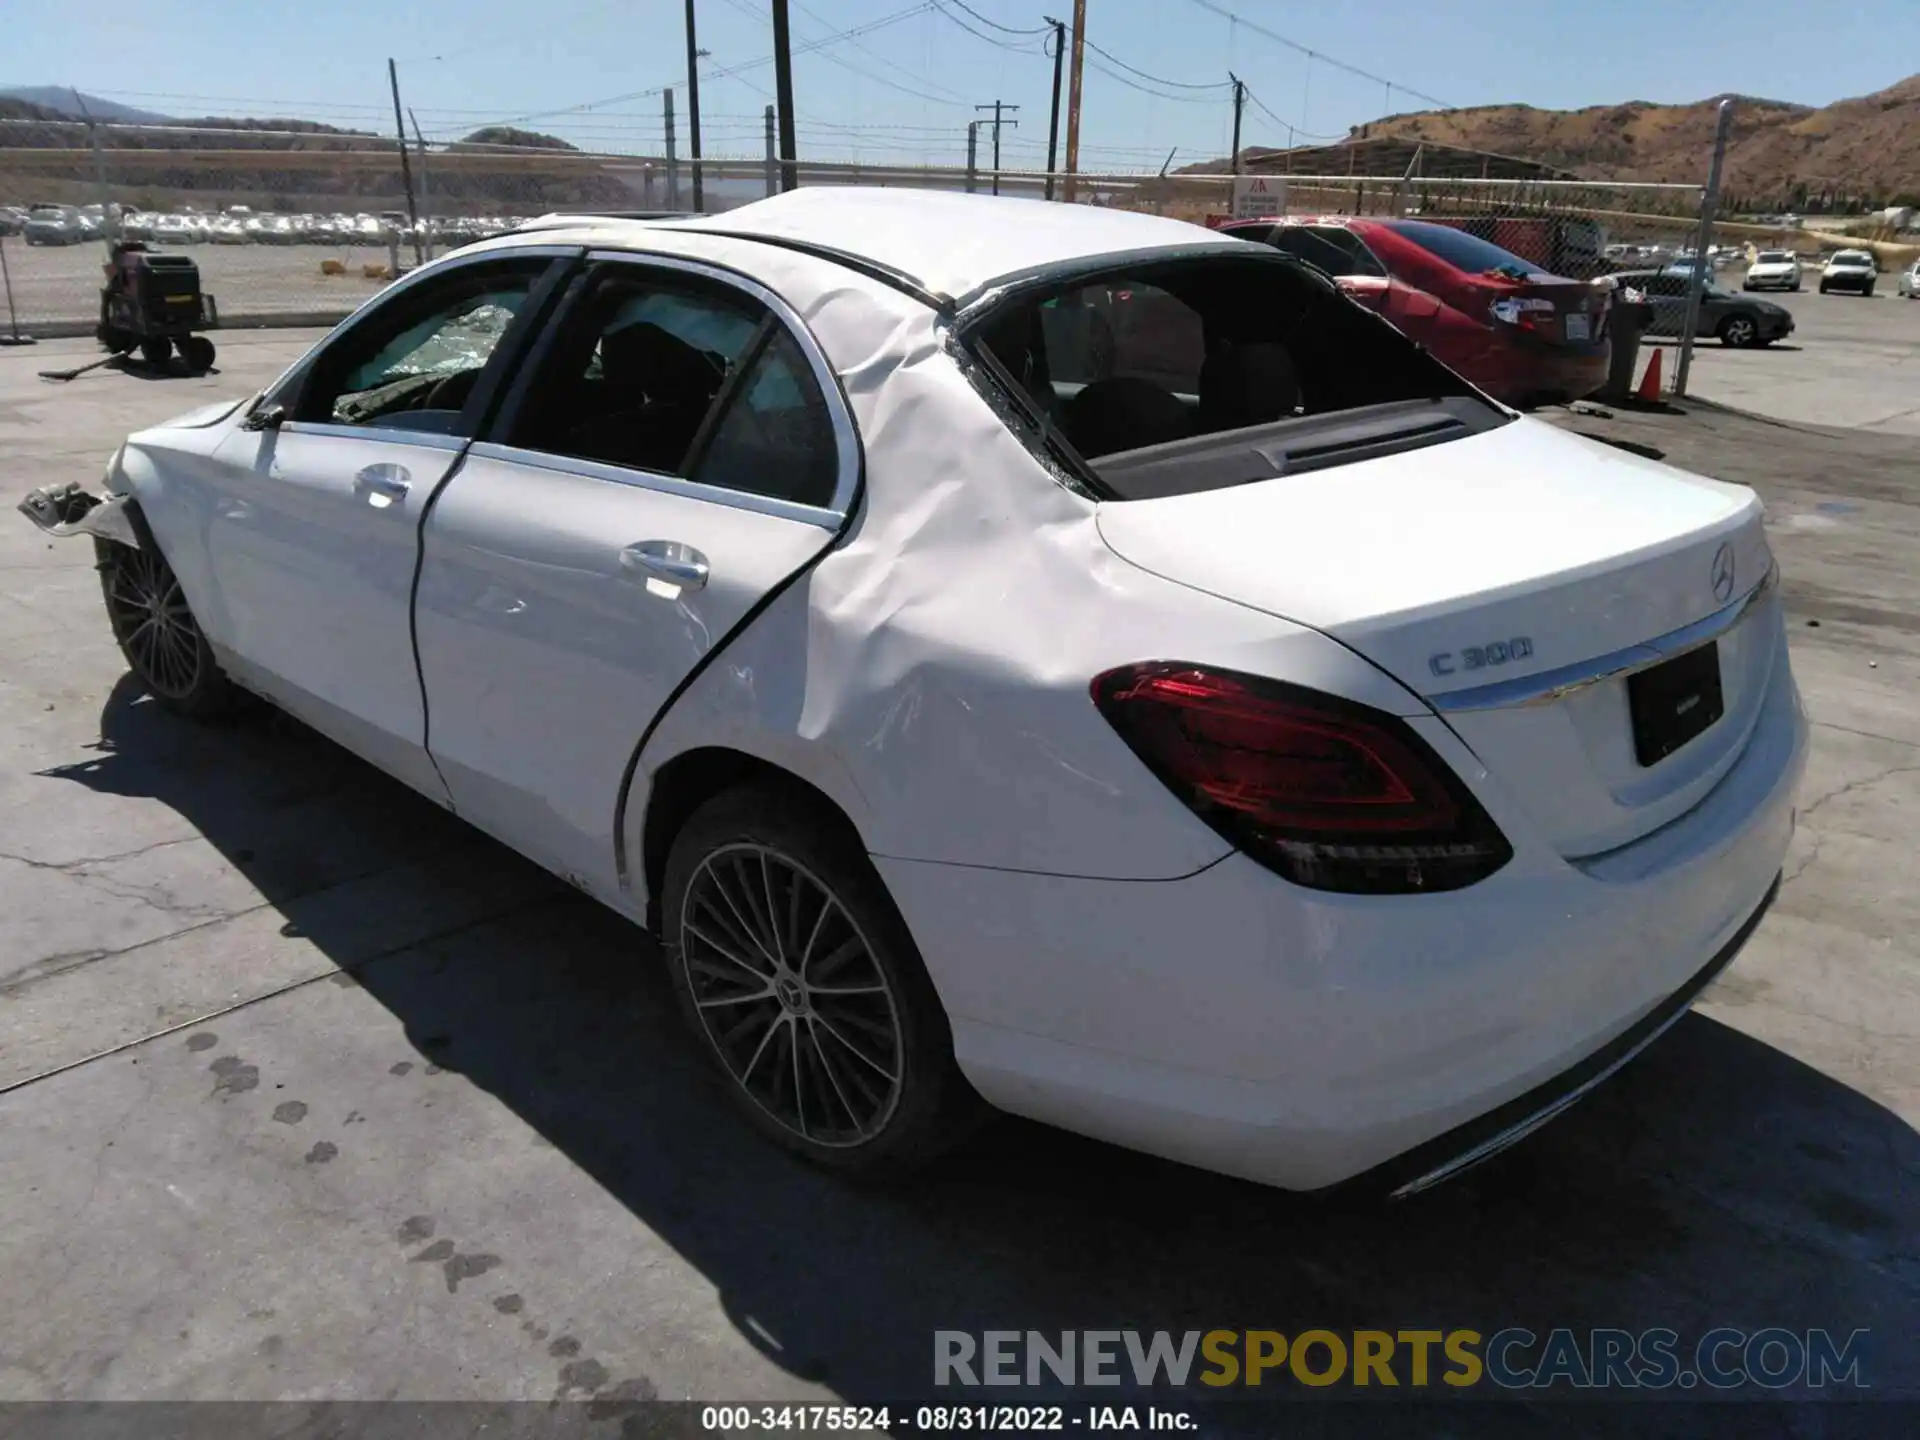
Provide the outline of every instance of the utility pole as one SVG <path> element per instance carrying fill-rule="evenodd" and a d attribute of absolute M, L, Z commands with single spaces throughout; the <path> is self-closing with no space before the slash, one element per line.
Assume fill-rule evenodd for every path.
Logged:
<path fill-rule="evenodd" d="M 1049 201 L 1054 199 L 1055 176 L 1060 116 L 1063 69 L 1066 40 L 1064 23 L 1051 17 L 1044 17 L 1053 28 L 1053 71 L 1052 102 L 1046 164 L 1045 199 Z"/>
<path fill-rule="evenodd" d="M 1017 128 L 1018 120 L 1002 121 L 1002 111 L 1016 111 L 1021 107 L 1017 105 L 1008 105 L 997 99 L 990 104 L 975 105 L 976 111 L 992 109 L 993 113 L 991 124 L 993 128 L 993 170 L 992 193 L 998 196 L 1001 161 L 1001 128 L 1003 124 L 1011 124 Z"/>
<path fill-rule="evenodd" d="M 427 152 L 425 142 L 414 113 L 409 106 L 406 115 L 413 129 L 418 151 L 419 165 L 419 183 L 421 200 L 426 212 L 425 218 L 416 228 L 423 244 L 423 261 L 433 260 L 433 250 L 431 234 L 431 199 L 426 160 Z"/>
<path fill-rule="evenodd" d="M 1063 199 L 1070 204 L 1075 200 L 1075 179 L 1078 168 L 1085 30 L 1085 0 L 1074 0 L 1072 31 L 1072 55 L 1069 84 L 1069 99 Z"/>
<path fill-rule="evenodd" d="M 1236 75 L 1229 71 L 1232 84 L 1233 104 L 1231 171 L 1236 177 L 1242 173 L 1241 146 L 1242 119 L 1246 95 L 1246 88 Z"/>
<path fill-rule="evenodd" d="M 977 129 L 984 122 L 976 119 L 967 123 L 966 193 L 972 194 L 977 192 Z"/>
<path fill-rule="evenodd" d="M 697 67 L 701 52 L 697 49 L 695 10 L 695 0 L 685 0 L 685 23 L 689 97 L 688 106 L 689 140 L 692 185 L 692 207 L 696 214 L 704 210 L 703 181 L 701 159 L 700 110 Z"/>
<path fill-rule="evenodd" d="M 406 193 L 409 218 L 414 234 L 413 246 L 416 266 L 423 263 L 419 234 L 419 218 L 413 182 L 408 143 L 402 117 L 402 109 L 397 80 L 397 64 L 391 56 L 388 62 L 397 138 Z"/>
<path fill-rule="evenodd" d="M 1716 133 L 1706 190 L 1703 197 L 1688 286 L 1688 294 L 1679 358 L 1674 379 L 1674 394 L 1685 397 L 1703 292 L 1708 272 L 1707 253 L 1720 192 L 1724 159 L 1736 102 L 1731 96 L 1722 101 L 1718 110 Z"/>
<path fill-rule="evenodd" d="M 665 151 L 667 208 L 677 211 L 680 207 L 678 168 L 675 147 L 674 93 L 669 87 L 664 93 L 664 147 Z"/>
<path fill-rule="evenodd" d="M 110 258 L 114 244 L 119 237 L 119 225 L 117 207 L 111 205 L 107 193 L 104 158 L 97 125 L 77 88 L 69 87 L 87 125 L 95 175 L 96 199 L 102 209 L 102 234 Z"/>
<path fill-rule="evenodd" d="M 776 114 L 774 105 L 766 105 L 764 113 L 765 143 L 765 189 L 768 196 L 778 193 L 780 178 L 776 132 Z"/>
<path fill-rule="evenodd" d="M 784 192 L 797 187 L 797 152 L 792 85 L 791 51 L 787 0 L 772 0 L 772 11 L 781 168 L 781 187 Z"/>

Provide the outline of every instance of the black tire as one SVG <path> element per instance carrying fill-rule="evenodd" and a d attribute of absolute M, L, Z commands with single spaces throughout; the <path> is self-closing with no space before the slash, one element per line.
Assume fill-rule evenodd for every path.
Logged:
<path fill-rule="evenodd" d="M 136 549 L 96 538 L 95 546 L 104 599 L 114 637 L 136 679 L 163 707 L 197 719 L 214 719 L 233 713 L 244 697 L 220 669 L 169 565 L 148 537 L 144 547 Z"/>
<path fill-rule="evenodd" d="M 697 809 L 676 836 L 666 866 L 661 907 L 662 943 L 684 1017 L 734 1103 L 764 1135 L 817 1165 L 863 1179 L 891 1179 L 912 1173 L 965 1139 L 988 1111 L 956 1067 L 948 1020 L 910 934 L 875 870 L 844 823 L 803 794 L 767 784 L 727 790 Z"/>
<path fill-rule="evenodd" d="M 1756 322 L 1747 316 L 1739 315 L 1729 315 L 1722 321 L 1717 331 L 1718 337 L 1725 347 L 1746 348 L 1758 343 L 1759 330 Z"/>
<path fill-rule="evenodd" d="M 172 353 L 172 343 L 166 336 L 153 336 L 140 341 L 139 348 L 142 359 L 150 366 L 158 367 L 166 364 Z"/>
<path fill-rule="evenodd" d="M 216 349 L 213 343 L 204 336 L 191 335 L 182 338 L 178 343 L 182 360 L 188 369 L 196 373 L 204 373 L 212 369 L 216 359 Z"/>
<path fill-rule="evenodd" d="M 1824 295 L 1829 293 L 1829 286 L 1823 283 L 1818 287 L 1820 294 Z"/>

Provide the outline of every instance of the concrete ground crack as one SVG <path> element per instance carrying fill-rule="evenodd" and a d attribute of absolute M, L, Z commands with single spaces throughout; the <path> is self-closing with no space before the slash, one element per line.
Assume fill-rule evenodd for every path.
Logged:
<path fill-rule="evenodd" d="M 1805 822 L 1829 802 L 1881 783 L 1886 780 L 1902 774 L 1920 773 L 1920 764 L 1897 764 L 1882 768 L 1860 779 L 1848 782 L 1818 797 L 1800 808 L 1800 819 Z"/>

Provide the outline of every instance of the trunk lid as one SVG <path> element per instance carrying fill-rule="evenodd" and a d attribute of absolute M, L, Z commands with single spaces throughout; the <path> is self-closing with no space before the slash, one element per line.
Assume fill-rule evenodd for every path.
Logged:
<path fill-rule="evenodd" d="M 1758 596 L 1772 565 L 1753 492 L 1697 476 L 1526 419 L 1445 443 L 1223 489 L 1102 505 L 1098 524 L 1106 545 L 1133 564 L 1173 581 L 1324 631 L 1380 666 L 1432 706 L 1475 752 L 1505 795 L 1564 856 L 1581 858 L 1623 845 L 1689 809 L 1739 756 L 1775 660 L 1778 596 Z M 1647 644 L 1672 636 L 1674 654 L 1697 648 L 1708 631 L 1716 644 L 1723 716 L 1664 756 L 1644 764 L 1625 670 L 1658 657 Z M 1596 672 L 1604 677 L 1557 694 L 1534 693 Z"/>
<path fill-rule="evenodd" d="M 1611 288 L 1586 282 L 1543 277 L 1510 283 L 1502 277 L 1487 277 L 1473 286 L 1482 310 L 1498 328 L 1505 328 L 1551 346 L 1585 347 L 1602 338 L 1611 306 Z"/>

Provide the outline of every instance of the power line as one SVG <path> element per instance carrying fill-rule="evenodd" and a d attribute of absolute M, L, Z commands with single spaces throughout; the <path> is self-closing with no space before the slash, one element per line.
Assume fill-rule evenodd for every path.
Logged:
<path fill-rule="evenodd" d="M 1427 102 L 1440 109 L 1458 108 L 1446 101 L 1352 65 L 1324 52 L 1318 51 L 1240 15 L 1213 0 L 1190 0 L 1194 4 L 1312 60 L 1316 60 L 1355 76 Z"/>
<path fill-rule="evenodd" d="M 1221 97 L 1211 95 L 1175 94 L 1153 89 L 1134 80 L 1121 72 L 1107 68 L 1096 59 L 1088 57 L 1084 62 L 1088 67 L 1135 91 L 1169 101 L 1194 104 L 1218 105 Z"/>
<path fill-rule="evenodd" d="M 1043 50 L 1028 44 L 1013 44 L 975 29 L 945 7 L 941 0 L 930 0 L 933 9 L 960 29 L 985 43 L 1015 54 L 1044 54 Z"/>
<path fill-rule="evenodd" d="M 1303 130 L 1282 118 L 1267 105 L 1249 87 L 1244 92 L 1254 105 L 1268 116 L 1272 121 L 1286 130 L 1290 137 L 1303 137 L 1316 140 L 1335 141 L 1347 139 L 1345 135 L 1319 134 Z"/>
<path fill-rule="evenodd" d="M 1046 26 L 1023 28 L 1009 26 L 993 20 L 974 9 L 963 0 L 951 0 L 961 9 L 980 22 L 1005 33 L 1019 35 L 1042 35 L 1051 31 L 1051 26 Z"/>
<path fill-rule="evenodd" d="M 1137 77 L 1166 87 L 1199 91 L 1211 91 L 1229 88 L 1230 82 L 1224 81 L 1197 83 L 1168 80 L 1138 69 L 1089 40 L 1083 40 L 1085 48 L 1093 51 Z"/>
<path fill-rule="evenodd" d="M 818 58 L 828 61 L 860 77 L 907 95 L 937 104 L 964 107 L 966 102 L 958 98 L 950 99 L 902 84 L 871 72 L 823 49 L 812 49 L 804 46 L 796 49 L 795 54 L 816 53 Z M 741 0 L 725 0 L 731 7 L 751 19 L 759 20 L 759 12 Z M 856 38 L 846 37 L 848 43 L 864 50 Z M 801 5 L 802 11 L 817 20 L 821 18 Z M 893 63 L 868 50 L 889 65 Z"/>
<path fill-rule="evenodd" d="M 965 104 L 965 96 L 929 78 L 910 71 L 865 44 L 855 36 L 846 41 L 853 48 L 858 50 L 884 65 L 912 78 L 933 90 L 943 92 L 951 98 L 951 103 Z M 795 6 L 811 19 L 824 26 L 832 23 L 805 5 L 795 0 Z"/>

